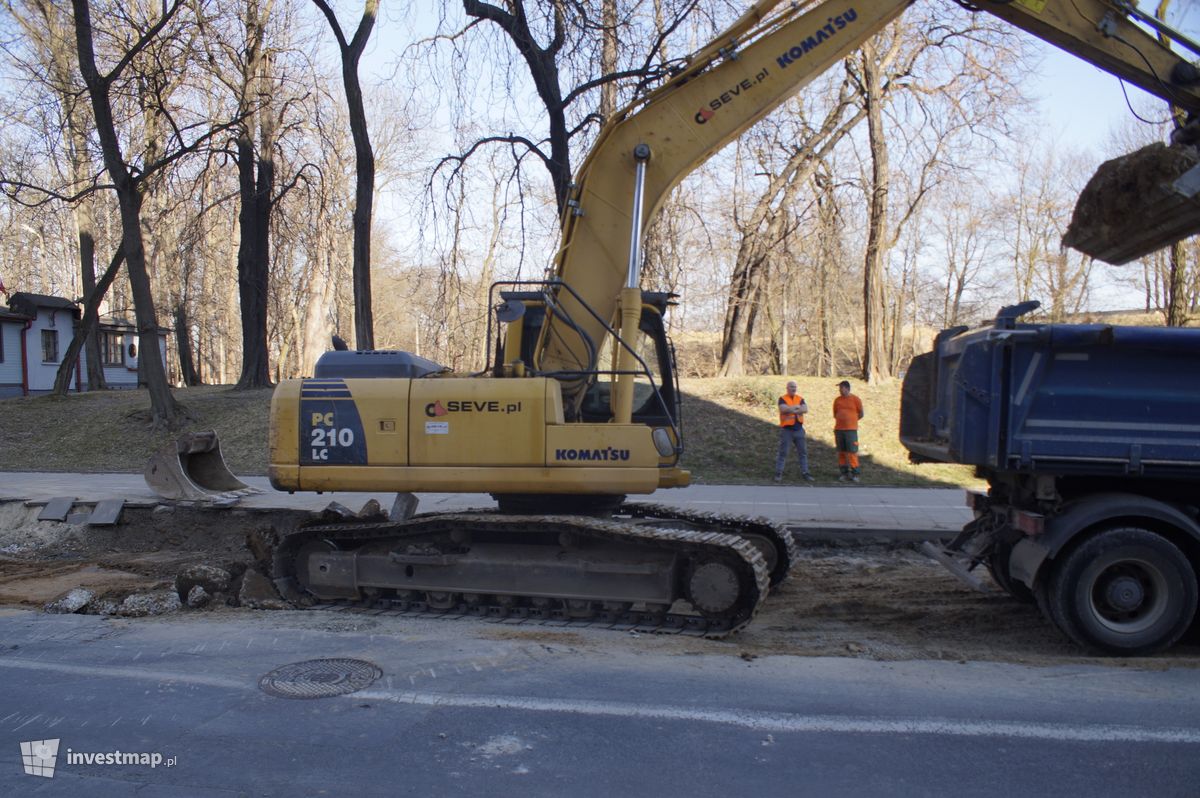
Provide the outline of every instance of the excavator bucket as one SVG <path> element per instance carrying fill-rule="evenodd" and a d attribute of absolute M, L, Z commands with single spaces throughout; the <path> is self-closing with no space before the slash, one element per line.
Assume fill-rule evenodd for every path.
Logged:
<path fill-rule="evenodd" d="M 1193 147 L 1157 143 L 1102 164 L 1079 197 L 1063 243 L 1096 259 L 1115 265 L 1126 263 L 1200 232 L 1200 200 L 1196 196 L 1200 189 L 1200 153 Z"/>
<path fill-rule="evenodd" d="M 229 469 L 221 453 L 219 440 L 215 431 L 185 433 L 150 458 L 144 472 L 146 483 L 160 496 L 170 500 L 215 503 L 231 503 L 243 496 L 261 492 L 237 479 Z"/>

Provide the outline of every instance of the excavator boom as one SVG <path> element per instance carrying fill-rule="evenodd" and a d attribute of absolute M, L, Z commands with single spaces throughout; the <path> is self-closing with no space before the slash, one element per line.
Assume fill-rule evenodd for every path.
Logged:
<path fill-rule="evenodd" d="M 588 301 L 593 313 L 583 309 L 573 297 L 562 294 L 542 331 L 535 367 L 545 374 L 593 371 L 607 321 L 615 320 L 621 291 L 637 268 L 629 260 L 631 234 L 648 224 L 669 192 L 688 174 L 801 88 L 844 58 L 911 5 L 911 0 L 845 0 L 784 4 L 776 0 L 758 2 L 711 43 L 691 56 L 685 69 L 660 88 L 622 110 L 607 123 L 580 169 L 562 224 L 561 246 L 554 263 L 555 275 Z M 1188 111 L 1200 111 L 1200 88 L 1193 65 L 1130 19 L 1130 8 L 1118 0 L 1004 0 L 980 2 L 977 7 Z M 1190 201 L 1157 211 L 1182 218 L 1147 237 L 1143 220 L 1131 220 L 1143 234 L 1135 249 L 1139 255 L 1152 251 L 1191 231 L 1200 220 L 1200 211 Z M 637 147 L 650 149 L 639 199 L 640 217 L 634 219 Z M 564 402 L 569 405 L 585 386 L 583 378 L 564 381 Z M 1090 241 L 1079 247 L 1090 254 L 1106 252 L 1106 241 Z M 1128 240 L 1127 231 L 1105 230 L 1108 239 Z"/>

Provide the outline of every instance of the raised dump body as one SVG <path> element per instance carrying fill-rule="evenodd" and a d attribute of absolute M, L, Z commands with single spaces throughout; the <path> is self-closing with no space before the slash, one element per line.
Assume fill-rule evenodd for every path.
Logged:
<path fill-rule="evenodd" d="M 1036 601 L 1048 619 L 1079 644 L 1107 653 L 1145 654 L 1170 646 L 1186 632 L 1196 616 L 1200 539 L 1200 329 L 1018 323 L 1017 318 L 1039 306 L 1033 302 L 1002 309 L 991 327 L 973 330 L 958 327 L 939 334 L 932 351 L 915 359 L 905 378 L 900 437 L 914 462 L 933 461 L 973 464 L 990 489 L 968 495 L 976 517 L 947 548 L 926 550 L 971 582 L 975 567 L 985 564 L 998 584 L 1017 599 Z"/>

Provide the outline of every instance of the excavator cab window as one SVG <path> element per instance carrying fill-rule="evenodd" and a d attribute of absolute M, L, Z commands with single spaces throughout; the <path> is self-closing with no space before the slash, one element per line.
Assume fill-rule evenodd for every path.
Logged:
<path fill-rule="evenodd" d="M 638 374 L 634 381 L 633 422 L 654 426 L 667 426 L 678 422 L 678 401 L 673 352 L 665 331 L 662 315 L 656 309 L 645 307 L 642 313 L 637 340 L 630 342 L 649 369 L 650 374 Z M 582 420 L 591 423 L 609 421 L 613 416 L 610 401 L 616 377 L 610 373 L 601 373 L 585 395 L 581 410 Z M 612 346 L 614 342 L 609 338 L 605 343 L 597 360 L 599 368 L 611 368 L 613 363 Z"/>

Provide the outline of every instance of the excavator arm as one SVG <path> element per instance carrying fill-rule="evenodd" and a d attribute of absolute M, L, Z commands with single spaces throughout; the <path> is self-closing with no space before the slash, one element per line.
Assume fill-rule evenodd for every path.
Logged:
<path fill-rule="evenodd" d="M 561 247 L 554 260 L 555 276 L 574 290 L 558 292 L 551 305 L 536 348 L 535 369 L 562 380 L 565 404 L 578 403 L 597 364 L 599 348 L 611 328 L 625 335 L 635 330 L 639 306 L 640 234 L 672 188 L 692 171 L 801 88 L 841 60 L 908 8 L 913 0 L 838 0 L 784 4 L 777 0 L 760 0 L 716 39 L 688 59 L 686 68 L 652 93 L 626 107 L 608 121 L 580 169 L 562 223 Z M 1200 93 L 1193 65 L 1130 19 L 1130 7 L 1119 0 L 987 0 L 978 7 L 1191 112 L 1200 110 Z M 616 419 L 628 421 L 629 386 L 627 374 L 613 395 Z M 632 356 L 623 351 L 618 373 L 633 370 Z"/>

